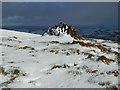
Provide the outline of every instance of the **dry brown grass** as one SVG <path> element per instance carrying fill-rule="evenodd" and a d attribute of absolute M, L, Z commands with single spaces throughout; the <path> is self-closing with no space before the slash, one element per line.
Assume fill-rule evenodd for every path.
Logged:
<path fill-rule="evenodd" d="M 92 70 L 88 69 L 87 68 L 86 73 L 97 73 L 99 71 L 97 70 Z"/>
<path fill-rule="evenodd" d="M 50 69 L 52 70 L 58 68 L 62 68 L 62 66 L 60 65 L 55 65 Z"/>
<path fill-rule="evenodd" d="M 28 49 L 35 50 L 35 48 L 30 46 L 22 46 L 24 47 L 19 47 L 19 49 Z"/>
<path fill-rule="evenodd" d="M 94 47 L 95 45 L 90 43 L 86 43 L 79 41 L 73 41 L 72 44 L 78 44 L 82 46 L 89 47 Z"/>
<path fill-rule="evenodd" d="M 110 52 L 110 49 L 109 49 L 102 45 L 97 45 L 89 43 L 85 43 L 80 41 L 73 41 L 72 44 L 78 44 L 84 47 L 95 47 L 99 48 L 102 52 Z"/>
<path fill-rule="evenodd" d="M 114 61 L 113 60 L 108 58 L 104 56 L 100 56 L 98 59 L 98 61 L 102 61 L 104 63 L 108 65 L 112 62 L 110 61 Z"/>
<path fill-rule="evenodd" d="M 85 39 L 93 42 L 98 42 L 94 39 L 92 38 L 85 38 Z"/>
<path fill-rule="evenodd" d="M 74 36 L 74 39 L 79 40 L 83 40 L 85 39 L 81 36 Z"/>
<path fill-rule="evenodd" d="M 64 65 L 55 65 L 50 69 L 52 70 L 58 68 L 70 68 L 70 66 L 66 64 L 62 64 Z"/>
<path fill-rule="evenodd" d="M 101 50 L 103 52 L 107 52 L 108 50 L 105 46 L 99 45 L 94 45 Z"/>
<path fill-rule="evenodd" d="M 114 53 L 116 56 L 116 58 L 119 64 L 120 61 L 120 53 L 115 51 Z"/>

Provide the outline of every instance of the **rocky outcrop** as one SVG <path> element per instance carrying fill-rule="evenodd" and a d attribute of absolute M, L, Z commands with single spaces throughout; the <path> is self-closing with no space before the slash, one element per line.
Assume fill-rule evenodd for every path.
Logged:
<path fill-rule="evenodd" d="M 70 35 L 71 37 L 75 37 L 76 35 L 77 30 L 71 25 L 66 24 L 62 22 L 58 23 L 60 24 L 53 26 L 55 27 L 49 27 L 47 31 L 47 33 L 46 31 L 43 35 L 47 34 L 50 35 L 60 36 L 65 35 Z"/>

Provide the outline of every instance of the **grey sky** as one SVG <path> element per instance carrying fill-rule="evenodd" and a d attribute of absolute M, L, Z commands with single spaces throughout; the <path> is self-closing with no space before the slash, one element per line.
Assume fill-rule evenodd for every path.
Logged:
<path fill-rule="evenodd" d="M 118 2 L 120 0 L 2 0 L 2 2 Z"/>
<path fill-rule="evenodd" d="M 9 3 L 3 3 L 2 6 L 2 13 L 3 25 L 40 25 L 40 26 L 57 24 L 61 20 L 67 23 L 75 25 L 115 25 L 115 26 L 117 25 L 118 15 L 117 3 L 109 2 L 104 3 L 100 2 L 99 3 L 93 2 L 89 3 L 91 2 L 82 3 L 84 2 L 70 3 L 61 2 L 51 3 L 44 3 L 40 2 L 36 3 L 24 2 L 19 3 L 21 2 L 14 3 L 16 2 L 13 2 Z"/>

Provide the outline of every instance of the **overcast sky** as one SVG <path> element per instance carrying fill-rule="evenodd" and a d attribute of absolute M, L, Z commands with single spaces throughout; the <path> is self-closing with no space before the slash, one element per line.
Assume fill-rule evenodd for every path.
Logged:
<path fill-rule="evenodd" d="M 3 2 L 118 2 L 120 0 L 0 0 Z"/>
<path fill-rule="evenodd" d="M 113 2 L 109 3 L 111 2 L 101 2 L 97 3 L 93 2 L 85 2 L 87 3 L 79 2 L 74 3 L 66 2 L 67 3 L 63 2 L 64 3 L 60 2 L 52 3 L 53 2 L 48 3 L 38 2 L 15 2 L 7 3 L 9 2 L 6 2 L 2 3 L 2 22 L 3 20 L 2 24 L 5 25 L 26 25 L 26 26 L 30 25 L 42 26 L 47 25 L 45 26 L 57 24 L 59 21 L 63 21 L 69 24 L 76 25 L 113 25 L 117 26 L 118 14 L 118 10 L 117 3 Z"/>

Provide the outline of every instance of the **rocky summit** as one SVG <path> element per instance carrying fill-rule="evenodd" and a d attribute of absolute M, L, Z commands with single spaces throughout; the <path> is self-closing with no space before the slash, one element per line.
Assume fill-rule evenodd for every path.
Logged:
<path fill-rule="evenodd" d="M 42 35 L 46 35 L 45 34 L 58 36 L 69 35 L 73 37 L 76 36 L 76 32 L 77 30 L 71 25 L 65 24 L 64 22 L 60 22 L 59 24 L 52 27 L 49 27 L 47 32 L 46 32 Z"/>

